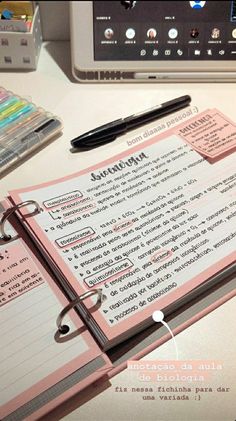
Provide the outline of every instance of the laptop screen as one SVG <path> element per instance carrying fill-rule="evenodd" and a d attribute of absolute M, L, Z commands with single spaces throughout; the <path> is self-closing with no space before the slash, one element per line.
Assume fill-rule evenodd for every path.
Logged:
<path fill-rule="evenodd" d="M 93 1 L 94 61 L 158 61 L 177 60 L 181 61 L 226 60 L 234 60 L 236 56 L 236 1 L 206 1 Z"/>

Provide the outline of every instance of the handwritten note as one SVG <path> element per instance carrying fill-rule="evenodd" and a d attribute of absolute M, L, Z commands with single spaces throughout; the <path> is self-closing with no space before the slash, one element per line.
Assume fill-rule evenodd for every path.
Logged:
<path fill-rule="evenodd" d="M 29 258 L 26 253 L 24 248 L 19 246 L 14 243 L 10 243 L 7 248 L 3 247 L 1 248 L 0 255 L 1 266 L 0 267 L 0 306 L 5 304 L 11 300 L 16 298 L 20 296 L 20 295 L 41 284 L 44 282 L 42 275 L 39 271 L 33 260 Z"/>
<path fill-rule="evenodd" d="M 209 110 L 198 115 L 184 123 L 181 127 L 178 127 L 177 133 L 191 145 L 197 151 L 207 157 L 214 158 L 220 157 L 223 154 L 236 149 L 236 124 L 227 117 L 223 115 L 220 111 L 213 109 L 214 110 Z"/>
<path fill-rule="evenodd" d="M 43 212 L 34 217 L 36 234 L 45 243 L 60 267 L 64 270 L 75 288 L 86 289 L 103 286 L 107 299 L 94 317 L 99 313 L 110 327 L 116 326 L 135 315 L 136 319 L 130 323 L 136 324 L 140 311 L 150 309 L 159 300 L 181 287 L 186 288 L 186 284 L 204 271 L 206 278 L 208 269 L 235 252 L 236 227 L 235 200 L 236 183 L 235 162 L 232 155 L 212 165 L 194 150 L 177 135 L 172 135 L 167 137 L 155 138 L 142 145 L 115 158 L 63 180 L 20 193 L 20 200 L 34 199 L 44 208 Z"/>

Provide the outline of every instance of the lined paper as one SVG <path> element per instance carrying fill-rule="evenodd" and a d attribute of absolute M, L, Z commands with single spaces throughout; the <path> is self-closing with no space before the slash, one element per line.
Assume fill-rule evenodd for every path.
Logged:
<path fill-rule="evenodd" d="M 62 308 L 62 304 L 49 284 L 47 279 L 31 256 L 21 240 L 17 240 L 8 244 L 0 246 L 0 316 L 2 328 L 1 332 L 0 355 L 0 405 L 4 404 L 43 379 L 88 350 L 88 345 L 81 334 L 70 340 L 58 343 L 55 338 L 56 328 L 56 319 Z M 66 322 L 74 331 L 77 327 L 69 318 Z M 27 288 L 35 279 L 39 281 Z"/>

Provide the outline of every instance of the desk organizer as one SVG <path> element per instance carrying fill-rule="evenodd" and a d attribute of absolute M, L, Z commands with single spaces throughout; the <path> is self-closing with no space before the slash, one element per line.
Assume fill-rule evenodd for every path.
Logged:
<path fill-rule="evenodd" d="M 6 69 L 10 70 L 25 69 L 33 70 L 37 68 L 38 59 L 42 42 L 42 34 L 41 29 L 39 8 L 40 7 L 36 6 L 32 23 L 31 30 L 28 32 L 18 32 L 0 31 L 0 69 Z"/>

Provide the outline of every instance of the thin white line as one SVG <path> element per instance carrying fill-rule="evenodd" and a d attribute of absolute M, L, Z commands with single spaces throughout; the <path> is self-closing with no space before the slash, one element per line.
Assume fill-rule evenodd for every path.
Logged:
<path fill-rule="evenodd" d="M 175 349 L 176 353 L 176 359 L 179 360 L 178 351 L 178 350 L 175 338 L 172 332 L 167 323 L 163 320 L 160 322 L 167 328 L 171 335 L 174 342 Z"/>

